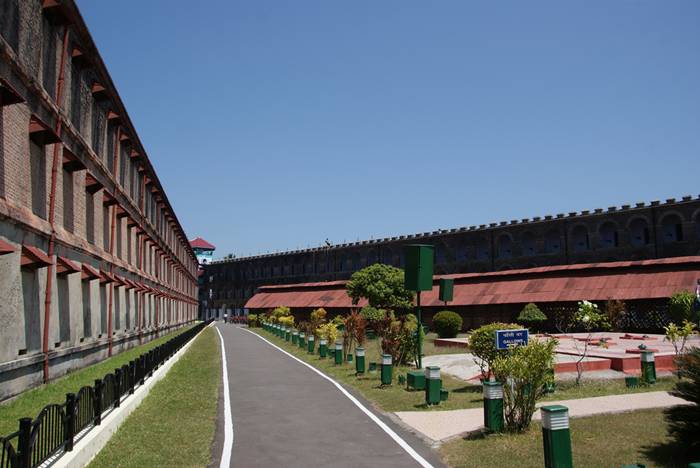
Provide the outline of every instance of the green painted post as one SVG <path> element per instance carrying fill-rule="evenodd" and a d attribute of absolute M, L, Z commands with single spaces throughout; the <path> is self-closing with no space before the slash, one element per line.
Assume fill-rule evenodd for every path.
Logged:
<path fill-rule="evenodd" d="M 327 345 L 327 341 L 325 338 L 321 338 L 319 344 L 319 355 L 321 359 L 325 359 L 327 356 L 327 350 L 328 352 Z"/>
<path fill-rule="evenodd" d="M 656 378 L 655 359 L 653 351 L 641 351 L 641 370 L 642 380 L 648 384 L 653 384 L 656 382 Z"/>
<path fill-rule="evenodd" d="M 483 381 L 484 413 L 484 425 L 490 432 L 502 432 L 504 427 L 503 388 L 501 382 L 489 381 Z"/>
<path fill-rule="evenodd" d="M 315 341 L 315 337 L 312 335 L 311 334 L 308 338 L 308 345 L 307 349 L 309 354 L 313 354 L 314 353 Z"/>
<path fill-rule="evenodd" d="M 568 408 L 561 405 L 541 406 L 543 442 L 544 450 L 545 468 L 572 468 L 573 464 L 569 423 Z"/>
<path fill-rule="evenodd" d="M 426 404 L 431 405 L 440 404 L 440 398 L 441 382 L 440 373 L 440 368 L 436 366 L 427 366 L 425 369 L 425 377 L 426 381 L 425 388 L 425 398 Z"/>
<path fill-rule="evenodd" d="M 286 330 L 285 335 L 285 340 L 288 342 L 292 341 L 291 340 L 291 335 L 292 331 L 291 328 L 288 327 Z"/>
<path fill-rule="evenodd" d="M 296 346 L 298 345 L 299 333 L 296 329 L 292 332 L 291 343 Z"/>
<path fill-rule="evenodd" d="M 343 345 L 342 341 L 336 341 L 335 346 L 335 351 L 334 355 L 335 359 L 334 358 L 335 365 L 342 365 L 343 361 Z"/>
<path fill-rule="evenodd" d="M 355 359 L 356 375 L 363 375 L 365 372 L 365 349 L 362 347 L 355 347 Z"/>
<path fill-rule="evenodd" d="M 382 354 L 381 373 L 381 385 L 391 385 L 392 381 L 393 368 L 392 361 L 392 356 L 388 354 Z"/>
<path fill-rule="evenodd" d="M 299 347 L 303 350 L 306 344 L 305 341 L 305 334 L 304 332 L 300 332 L 299 335 L 298 344 L 299 342 Z"/>

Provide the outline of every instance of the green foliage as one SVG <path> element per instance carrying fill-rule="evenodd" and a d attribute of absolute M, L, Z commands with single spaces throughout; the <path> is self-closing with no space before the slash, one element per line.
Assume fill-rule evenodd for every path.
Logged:
<path fill-rule="evenodd" d="M 335 343 L 338 338 L 339 334 L 336 324 L 332 322 L 328 322 L 318 327 L 314 335 L 327 340 L 328 345 L 331 346 Z"/>
<path fill-rule="evenodd" d="M 366 321 L 370 327 L 374 328 L 374 325 L 378 322 L 382 320 L 386 317 L 386 312 L 384 309 L 380 309 L 370 306 L 366 306 L 361 309 L 360 313 Z"/>
<path fill-rule="evenodd" d="M 434 330 L 440 338 L 454 338 L 461 330 L 463 321 L 460 315 L 452 311 L 446 311 L 441 311 L 435 314 L 432 322 Z"/>
<path fill-rule="evenodd" d="M 248 314 L 247 318 L 248 324 L 249 327 L 253 328 L 258 326 L 258 315 L 254 314 Z"/>
<path fill-rule="evenodd" d="M 695 295 L 689 291 L 683 290 L 684 291 L 679 291 L 673 294 L 669 300 L 669 313 L 673 322 L 677 323 L 681 323 L 686 320 L 691 321 L 693 320 L 693 303 L 696 299 Z"/>
<path fill-rule="evenodd" d="M 517 324 L 497 322 L 485 325 L 473 331 L 469 338 L 469 347 L 472 353 L 478 358 L 477 363 L 481 369 L 482 374 L 485 378 L 491 370 L 492 364 L 498 355 L 507 353 L 507 350 L 497 350 L 495 343 L 495 334 L 496 330 L 518 329 L 522 327 Z"/>
<path fill-rule="evenodd" d="M 290 316 L 291 312 L 290 308 L 285 306 L 281 306 L 274 309 L 271 313 L 269 319 L 271 323 L 279 323 L 279 319 L 282 317 Z"/>
<path fill-rule="evenodd" d="M 347 316 L 342 319 L 343 323 L 343 341 L 344 359 L 346 359 L 348 353 L 352 352 L 356 342 L 358 346 L 363 346 L 366 338 L 366 321 L 362 315 L 356 310 L 352 310 Z"/>
<path fill-rule="evenodd" d="M 497 381 L 503 382 L 505 427 L 508 431 L 519 432 L 526 430 L 529 426 L 534 413 L 537 400 L 544 396 L 546 385 L 554 382 L 554 375 L 553 371 L 556 340 L 548 340 L 544 341 L 532 340 L 525 346 L 518 346 L 496 357 L 492 364 L 492 370 Z"/>
<path fill-rule="evenodd" d="M 689 453 L 696 453 L 700 448 L 700 410 L 700 348 L 695 347 L 677 360 L 679 374 L 683 376 L 670 393 L 689 402 L 689 405 L 675 406 L 665 410 L 670 435 L 676 438 L 683 446 L 687 447 Z"/>
<path fill-rule="evenodd" d="M 571 318 L 573 327 L 590 333 L 591 332 L 599 330 L 610 330 L 610 324 L 606 315 L 601 312 L 597 305 L 591 302 L 585 300 L 578 303 L 578 308 Z"/>
<path fill-rule="evenodd" d="M 605 305 L 605 312 L 612 329 L 618 331 L 623 327 L 624 320 L 627 314 L 625 302 L 621 300 L 609 299 Z"/>
<path fill-rule="evenodd" d="M 517 321 L 525 326 L 538 330 L 542 324 L 547 320 L 547 316 L 542 312 L 536 304 L 532 303 L 528 303 L 521 311 L 518 316 Z"/>
<path fill-rule="evenodd" d="M 367 299 L 370 305 L 377 308 L 400 309 L 412 309 L 414 294 L 404 288 L 404 270 L 387 265 L 377 263 L 354 273 L 346 285 L 347 295 L 352 298 L 353 304 L 357 304 L 361 298 Z"/>
<path fill-rule="evenodd" d="M 672 343 L 674 347 L 675 353 L 677 356 L 681 354 L 685 351 L 685 346 L 687 341 L 695 332 L 696 327 L 694 323 L 685 320 L 682 326 L 679 326 L 672 322 L 668 325 L 664 327 L 665 333 L 665 339 Z"/>

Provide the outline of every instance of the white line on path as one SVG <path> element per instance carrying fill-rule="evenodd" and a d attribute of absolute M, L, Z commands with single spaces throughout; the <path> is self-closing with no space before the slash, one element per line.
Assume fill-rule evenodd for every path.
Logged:
<path fill-rule="evenodd" d="M 284 350 L 256 333 L 244 328 L 240 328 L 243 330 L 254 335 L 288 356 L 302 364 L 318 374 L 322 377 L 330 382 L 336 387 L 361 410 L 386 433 L 419 464 L 424 468 L 435 468 L 419 454 L 404 440 L 395 432 L 368 409 L 346 390 L 336 381 L 311 365 Z"/>
<path fill-rule="evenodd" d="M 232 418 L 227 365 L 225 346 L 223 338 L 217 326 L 214 327 L 219 335 L 221 345 L 223 376 L 224 410 L 224 442 L 220 464 L 220 468 L 228 468 L 230 467 L 234 436 Z"/>

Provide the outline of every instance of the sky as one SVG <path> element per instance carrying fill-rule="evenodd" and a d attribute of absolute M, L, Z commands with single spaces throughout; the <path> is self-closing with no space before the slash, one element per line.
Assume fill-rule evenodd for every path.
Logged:
<path fill-rule="evenodd" d="M 200 236 L 217 246 L 215 258 L 232 253 L 238 257 L 320 245 L 327 237 L 333 244 L 376 238 L 693 195 L 700 192 L 700 1 L 542 1 L 294 0 L 123 1 L 76 0 L 180 222 L 190 238 Z"/>

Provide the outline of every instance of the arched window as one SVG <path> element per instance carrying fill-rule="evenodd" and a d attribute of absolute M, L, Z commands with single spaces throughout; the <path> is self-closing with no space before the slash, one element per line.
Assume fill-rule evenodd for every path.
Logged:
<path fill-rule="evenodd" d="M 441 265 L 445 263 L 446 261 L 446 250 L 444 246 L 438 243 L 435 247 L 435 264 L 437 265 Z"/>
<path fill-rule="evenodd" d="M 498 237 L 497 244 L 497 248 L 496 250 L 497 258 L 502 259 L 508 259 L 512 257 L 512 244 L 511 237 L 507 234 L 502 234 Z"/>
<path fill-rule="evenodd" d="M 522 251 L 524 256 L 534 256 L 536 253 L 536 242 L 534 234 L 530 232 L 526 232 L 521 236 Z"/>
<path fill-rule="evenodd" d="M 662 219 L 661 224 L 661 230 L 662 240 L 664 244 L 669 244 L 681 241 L 683 240 L 682 221 L 678 215 L 674 214 L 669 214 Z"/>
<path fill-rule="evenodd" d="M 461 244 L 456 247 L 456 258 L 457 262 L 466 262 L 468 259 L 468 248 L 465 244 Z"/>
<path fill-rule="evenodd" d="M 572 252 L 581 252 L 589 250 L 590 246 L 588 232 L 585 226 L 580 225 L 575 227 L 572 231 L 571 237 L 572 243 Z"/>
<path fill-rule="evenodd" d="M 549 254 L 555 253 L 559 253 L 561 249 L 561 237 L 559 231 L 555 230 L 551 230 L 546 233 L 545 239 L 545 252 Z"/>
<path fill-rule="evenodd" d="M 476 260 L 481 261 L 485 261 L 490 259 L 490 254 L 489 243 L 485 238 L 481 237 L 476 241 L 475 248 L 476 256 Z"/>
<path fill-rule="evenodd" d="M 599 230 L 601 246 L 603 248 L 614 248 L 619 246 L 618 238 L 618 233 L 617 226 L 612 222 L 606 222 L 601 225 Z"/>
<path fill-rule="evenodd" d="M 650 244 L 650 235 L 649 226 L 646 220 L 642 218 L 636 218 L 631 222 L 629 226 L 630 236 L 630 242 L 633 246 L 638 247 L 644 246 Z"/>

